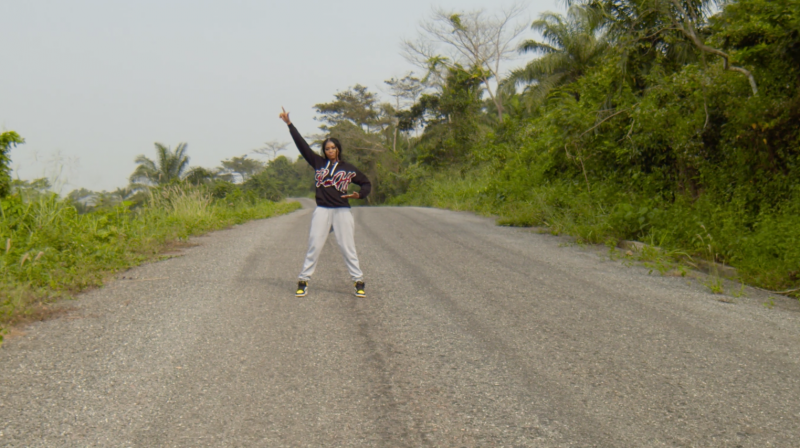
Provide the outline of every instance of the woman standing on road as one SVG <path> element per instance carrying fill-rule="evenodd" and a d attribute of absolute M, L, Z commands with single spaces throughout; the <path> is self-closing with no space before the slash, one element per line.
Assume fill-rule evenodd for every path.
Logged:
<path fill-rule="evenodd" d="M 365 199 L 372 188 L 368 178 L 351 164 L 341 160 L 342 150 L 340 142 L 334 138 L 326 138 L 322 145 L 323 156 L 314 153 L 289 119 L 289 115 L 283 108 L 279 116 L 288 126 L 293 139 L 300 153 L 315 171 L 316 193 L 316 202 L 317 206 L 312 215 L 308 248 L 303 267 L 299 279 L 296 296 L 301 298 L 307 294 L 309 280 L 314 271 L 321 251 L 332 228 L 355 287 L 355 296 L 365 298 L 365 286 L 356 251 L 354 240 L 354 223 L 348 199 Z M 350 194 L 346 193 L 351 182 L 360 186 L 360 191 Z"/>

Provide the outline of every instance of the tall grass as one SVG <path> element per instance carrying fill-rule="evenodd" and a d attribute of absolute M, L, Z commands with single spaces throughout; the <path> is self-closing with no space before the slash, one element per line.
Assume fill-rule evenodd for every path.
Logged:
<path fill-rule="evenodd" d="M 40 197 L 25 203 L 18 195 L 0 200 L 0 338 L 3 328 L 18 322 L 43 317 L 49 310 L 48 304 L 91 287 L 100 286 L 109 275 L 152 259 L 171 242 L 253 219 L 260 219 L 289 212 L 300 207 L 299 203 L 276 203 L 237 195 L 214 201 L 208 192 L 198 188 L 176 185 L 150 191 L 148 200 L 141 206 L 132 210 L 127 202 L 110 209 L 80 215 L 69 202 L 54 195 Z"/>
<path fill-rule="evenodd" d="M 178 186 L 170 186 L 159 191 L 151 190 L 149 192 L 150 206 L 156 209 L 164 210 L 171 214 L 174 219 L 190 221 L 195 220 L 201 220 L 212 216 L 212 212 L 210 209 L 212 202 L 211 196 L 199 189 L 189 189 Z"/>
<path fill-rule="evenodd" d="M 389 199 L 388 203 L 396 205 L 410 205 L 443 208 L 459 211 L 471 211 L 487 213 L 493 212 L 492 208 L 486 205 L 484 194 L 491 178 L 488 170 L 453 170 L 449 171 L 438 171 L 423 174 L 411 179 L 409 189 L 403 194 Z"/>

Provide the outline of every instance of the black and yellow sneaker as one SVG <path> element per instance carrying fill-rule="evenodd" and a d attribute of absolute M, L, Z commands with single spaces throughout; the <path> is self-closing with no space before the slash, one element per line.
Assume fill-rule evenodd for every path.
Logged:
<path fill-rule="evenodd" d="M 364 298 L 366 297 L 365 288 L 365 283 L 362 281 L 356 281 L 354 287 L 355 285 L 355 295 L 360 298 Z"/>
<path fill-rule="evenodd" d="M 299 281 L 296 293 L 296 297 L 302 297 L 306 296 L 308 288 L 308 282 L 306 281 Z"/>

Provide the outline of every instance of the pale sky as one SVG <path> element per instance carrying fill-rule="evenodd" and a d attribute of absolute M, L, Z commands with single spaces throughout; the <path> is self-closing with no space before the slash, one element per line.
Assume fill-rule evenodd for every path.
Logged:
<path fill-rule="evenodd" d="M 489 12 L 513 2 L 492 0 L 391 1 L 343 0 L 336 1 L 176 0 L 0 0 L 2 64 L 0 71 L 0 130 L 16 130 L 27 142 L 10 152 L 15 178 L 57 177 L 62 194 L 81 187 L 96 191 L 126 186 L 139 153 L 154 159 L 154 141 L 173 147 L 186 141 L 192 166 L 216 167 L 224 159 L 248 153 L 270 140 L 291 141 L 288 131 L 277 116 L 282 105 L 290 112 L 293 122 L 304 135 L 318 132 L 312 105 L 333 100 L 334 93 L 359 83 L 378 93 L 383 81 L 415 69 L 400 54 L 400 40 L 415 37 L 418 23 L 436 6 L 459 10 L 485 9 Z M 542 11 L 563 9 L 556 0 L 529 0 L 526 19 L 533 19 Z M 287 154 L 295 158 L 294 146 Z M 525 38 L 535 37 L 527 30 Z"/>

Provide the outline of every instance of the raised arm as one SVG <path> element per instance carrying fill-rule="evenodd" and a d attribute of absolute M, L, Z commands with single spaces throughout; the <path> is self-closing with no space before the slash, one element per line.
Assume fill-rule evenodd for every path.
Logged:
<path fill-rule="evenodd" d="M 285 122 L 289 127 L 290 132 L 297 148 L 306 161 L 314 168 L 316 168 L 315 162 L 322 157 L 313 152 L 308 144 L 293 125 L 289 117 L 289 113 L 282 108 L 282 113 L 279 114 L 279 118 Z"/>

